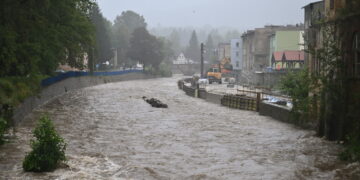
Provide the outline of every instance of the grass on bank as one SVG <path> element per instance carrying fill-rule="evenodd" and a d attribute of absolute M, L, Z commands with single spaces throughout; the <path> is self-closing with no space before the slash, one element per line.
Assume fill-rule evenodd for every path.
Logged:
<path fill-rule="evenodd" d="M 45 76 L 30 76 L 28 77 L 4 77 L 0 78 L 0 144 L 5 143 L 4 137 L 4 133 L 6 133 L 6 129 L 13 124 L 12 121 L 13 109 L 24 100 L 28 97 L 34 95 L 39 92 L 40 88 L 40 82 Z"/>

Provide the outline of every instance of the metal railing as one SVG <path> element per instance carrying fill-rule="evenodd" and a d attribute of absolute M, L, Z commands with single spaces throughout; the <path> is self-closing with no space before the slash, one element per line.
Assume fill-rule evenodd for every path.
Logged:
<path fill-rule="evenodd" d="M 69 78 L 73 77 L 92 76 L 113 76 L 120 75 L 137 72 L 144 72 L 141 70 L 122 70 L 124 71 L 120 71 L 102 72 L 97 72 L 89 73 L 91 72 L 74 71 L 70 71 L 65 73 L 61 73 L 56 76 L 48 78 L 45 79 L 41 81 L 41 86 L 48 86 L 63 80 Z"/>

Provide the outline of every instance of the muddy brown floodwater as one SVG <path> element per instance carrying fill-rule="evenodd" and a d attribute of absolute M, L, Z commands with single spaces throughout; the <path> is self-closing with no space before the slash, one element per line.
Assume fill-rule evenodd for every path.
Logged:
<path fill-rule="evenodd" d="M 186 96 L 183 92 L 177 89 L 176 82 L 180 77 L 132 81 L 101 85 L 70 92 L 52 101 L 38 109 L 16 128 L 16 136 L 11 142 L 0 147 L 0 179 L 265 179 L 287 180 L 292 179 L 359 179 L 359 163 L 348 164 L 338 161 L 337 154 L 342 150 L 339 145 L 314 136 L 314 132 L 298 129 L 291 125 L 277 121 L 268 117 L 260 116 L 255 112 L 230 109 L 198 99 Z M 68 158 L 67 165 L 62 167 L 51 173 L 26 173 L 22 171 L 21 164 L 26 152 L 30 151 L 29 142 L 35 119 L 44 112 L 49 113 L 55 124 L 58 131 L 68 144 L 66 153 Z M 142 99 L 143 96 L 157 98 L 170 106 L 166 109 L 158 109 L 152 107 Z"/>

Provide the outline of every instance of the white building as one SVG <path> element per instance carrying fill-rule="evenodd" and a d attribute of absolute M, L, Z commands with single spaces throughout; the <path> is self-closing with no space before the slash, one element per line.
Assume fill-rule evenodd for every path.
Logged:
<path fill-rule="evenodd" d="M 233 67 L 234 70 L 242 70 L 242 40 L 240 39 L 232 39 L 231 42 L 231 63 Z"/>
<path fill-rule="evenodd" d="M 194 64 L 194 61 L 190 59 L 188 59 L 183 55 L 185 54 L 181 53 L 180 54 L 174 61 L 173 59 L 173 64 L 178 64 L 176 65 L 183 64 Z"/>

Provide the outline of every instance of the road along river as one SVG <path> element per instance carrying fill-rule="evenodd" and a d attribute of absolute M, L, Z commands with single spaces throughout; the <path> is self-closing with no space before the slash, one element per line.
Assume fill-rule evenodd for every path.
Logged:
<path fill-rule="evenodd" d="M 314 132 L 298 129 L 290 124 L 282 123 L 268 117 L 260 116 L 255 112 L 230 109 L 216 104 L 212 104 L 199 99 L 186 96 L 183 91 L 177 89 L 177 81 L 180 77 L 122 82 L 96 86 L 70 92 L 39 108 L 16 128 L 16 137 L 11 142 L 0 147 L 0 179 L 277 179 L 354 179 L 359 178 L 359 167 L 358 163 L 346 164 L 337 160 L 337 155 L 342 148 L 338 145 L 314 136 Z M 49 113 L 58 131 L 68 144 L 66 153 L 68 158 L 67 165 L 62 167 L 51 173 L 26 173 L 22 171 L 22 161 L 26 153 L 30 151 L 29 142 L 32 137 L 31 132 L 39 115 L 45 112 Z M 157 109 L 152 107 L 143 100 L 142 96 L 158 98 L 170 107 L 166 109 Z"/>

